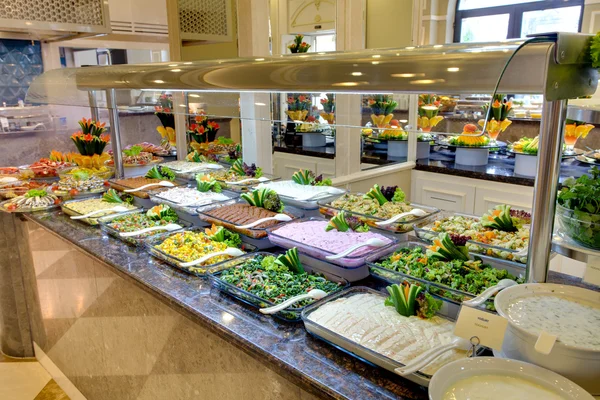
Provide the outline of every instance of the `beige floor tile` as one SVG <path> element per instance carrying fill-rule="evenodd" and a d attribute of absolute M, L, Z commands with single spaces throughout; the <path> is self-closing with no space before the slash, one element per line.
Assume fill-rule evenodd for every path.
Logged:
<path fill-rule="evenodd" d="M 25 362 L 21 363 L 0 363 L 0 399 L 23 400 L 32 400 L 45 386 L 49 382 L 51 378 L 44 368 L 38 362 Z"/>
<path fill-rule="evenodd" d="M 67 395 L 54 380 L 50 380 L 42 390 L 38 394 L 33 400 L 71 400 Z"/>

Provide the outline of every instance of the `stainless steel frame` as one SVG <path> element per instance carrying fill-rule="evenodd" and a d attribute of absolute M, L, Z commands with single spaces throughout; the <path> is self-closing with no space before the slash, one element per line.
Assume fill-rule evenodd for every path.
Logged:
<path fill-rule="evenodd" d="M 106 89 L 107 108 L 109 109 L 109 118 L 111 126 L 110 132 L 112 145 L 115 171 L 115 178 L 124 178 L 124 169 L 122 155 L 122 150 L 119 120 L 119 111 L 117 107 L 116 96 L 116 89 Z"/>
<path fill-rule="evenodd" d="M 454 94 L 489 93 L 496 91 L 503 93 L 543 94 L 545 98 L 544 116 L 540 129 L 539 163 L 534 195 L 533 216 L 527 277 L 529 281 L 545 281 L 550 253 L 563 128 L 566 115 L 566 99 L 590 95 L 595 92 L 599 73 L 584 60 L 590 36 L 578 34 L 546 34 L 532 39 L 523 46 L 522 40 L 469 45 L 459 44 L 339 53 L 304 54 L 263 58 L 115 66 L 88 68 L 51 70 L 36 78 L 30 88 L 27 98 L 28 102 L 81 105 L 88 105 L 80 94 L 87 91 L 106 90 L 113 128 L 113 147 L 118 175 L 122 174 L 121 152 L 115 94 L 116 89 L 144 89 L 182 91 L 230 92 L 270 92 L 388 93 L 392 92 Z M 56 100 L 56 93 L 63 97 Z"/>

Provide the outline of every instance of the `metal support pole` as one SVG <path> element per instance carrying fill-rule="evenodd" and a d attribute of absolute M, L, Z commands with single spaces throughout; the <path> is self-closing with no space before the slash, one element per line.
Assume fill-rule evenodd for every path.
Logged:
<path fill-rule="evenodd" d="M 122 156 L 122 149 L 120 133 L 119 118 L 116 97 L 116 89 L 106 90 L 107 106 L 109 112 L 110 128 L 111 126 L 110 133 L 112 146 L 115 171 L 115 178 L 124 178 L 124 170 Z"/>
<path fill-rule="evenodd" d="M 97 103 L 96 95 L 96 91 L 92 90 L 88 92 L 89 104 L 90 106 L 91 118 L 93 121 L 99 121 L 99 113 Z"/>
<path fill-rule="evenodd" d="M 557 101 L 545 101 L 543 105 L 542 118 L 540 128 L 538 158 L 537 173 L 535 183 L 527 267 L 526 274 L 527 282 L 546 282 L 551 250 L 558 181 L 562 149 L 562 145 L 567 106 L 567 100 L 559 100 Z"/>

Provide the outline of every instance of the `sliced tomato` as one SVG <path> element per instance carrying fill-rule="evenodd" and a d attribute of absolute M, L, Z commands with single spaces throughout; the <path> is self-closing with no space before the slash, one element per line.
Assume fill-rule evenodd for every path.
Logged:
<path fill-rule="evenodd" d="M 79 193 L 80 192 L 76 189 L 72 189 L 69 191 L 69 195 L 72 197 L 77 196 Z"/>

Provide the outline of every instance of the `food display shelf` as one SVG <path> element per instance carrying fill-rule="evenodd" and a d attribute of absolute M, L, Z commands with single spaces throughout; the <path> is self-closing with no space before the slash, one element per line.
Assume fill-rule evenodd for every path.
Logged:
<path fill-rule="evenodd" d="M 84 197 L 66 201 L 61 203 L 60 205 L 62 212 L 68 215 L 73 216 L 79 216 L 83 215 L 83 214 L 74 210 L 69 207 L 69 205 L 74 203 L 96 199 L 100 199 L 103 197 L 100 195 L 92 195 Z M 93 226 L 99 225 L 99 219 L 106 216 L 111 215 L 117 214 L 117 212 L 107 210 L 108 214 L 99 213 L 87 218 L 79 219 L 77 220 Z M 125 203 L 121 204 L 117 203 L 114 203 L 114 206 L 124 205 L 126 207 L 129 205 Z M 135 206 L 131 206 L 130 212 L 139 209 Z"/>
<path fill-rule="evenodd" d="M 401 283 L 404 281 L 423 286 L 431 293 L 444 300 L 448 306 L 448 315 L 453 316 L 458 315 L 462 301 L 471 299 L 477 296 L 475 293 L 470 293 L 453 288 L 443 284 L 416 277 L 409 274 L 398 271 L 392 270 L 376 264 L 377 261 L 382 261 L 386 258 L 384 258 L 367 262 L 371 275 L 372 275 L 385 281 L 390 284 L 397 283 Z M 519 278 L 524 278 L 526 270 L 524 265 L 491 257 L 484 258 L 477 254 L 471 254 L 471 260 L 480 257 L 484 263 L 488 264 L 495 269 L 506 270 L 511 274 Z M 423 242 L 409 241 L 400 243 L 396 248 L 399 249 L 406 247 L 412 249 L 419 247 L 423 248 L 427 245 Z M 487 309 L 493 309 L 493 299 L 486 303 Z"/>
<path fill-rule="evenodd" d="M 120 240 L 128 244 L 141 247 L 147 241 L 164 232 L 165 231 L 156 231 L 148 234 L 135 237 L 124 237 L 120 235 L 120 232 L 109 225 L 114 219 L 128 215 L 145 213 L 148 211 L 144 209 L 138 209 L 120 213 L 113 214 L 106 216 L 100 217 L 98 221 L 102 230 L 111 236 Z M 191 223 L 180 219 L 177 224 L 183 227 L 181 229 L 168 232 L 175 233 L 191 227 Z"/>
<path fill-rule="evenodd" d="M 209 270 L 209 277 L 214 287 L 248 304 L 258 308 L 273 307 L 275 303 L 261 298 L 256 295 L 220 279 L 221 274 L 225 271 L 231 268 L 235 268 L 244 263 L 249 259 L 258 255 L 269 256 L 274 256 L 274 254 L 266 252 L 257 252 L 259 253 L 249 254 L 216 265 Z M 293 322 L 301 320 L 301 312 L 311 305 L 300 307 L 291 306 L 273 315 L 286 321 Z M 340 277 L 324 272 L 318 271 L 327 280 L 340 284 L 339 290 L 342 290 L 350 286 L 348 281 Z M 309 266 L 305 266 L 305 271 L 309 273 L 315 272 Z M 333 294 L 329 294 L 326 298 Z"/>
<path fill-rule="evenodd" d="M 179 203 L 165 199 L 160 196 L 161 191 L 152 191 L 152 189 L 149 193 L 152 203 L 159 204 L 166 204 L 177 211 L 180 211 L 187 214 L 191 216 L 198 216 L 197 208 L 207 206 L 216 203 L 220 203 L 221 201 L 212 202 L 205 204 L 197 204 L 188 206 L 182 205 Z M 228 201 L 233 200 L 239 197 L 239 193 L 234 192 L 225 190 L 221 193 L 229 199 L 222 201 Z M 193 188 L 193 185 L 188 185 L 189 188 Z"/>
<path fill-rule="evenodd" d="M 160 233 L 144 241 L 144 245 L 148 253 L 155 257 L 184 272 L 201 277 L 205 277 L 210 269 L 232 260 L 227 260 L 205 265 L 190 267 L 183 267 L 179 264 L 187 262 L 166 253 L 154 247 L 160 244 L 174 233 L 180 233 L 184 231 L 204 232 L 204 228 L 197 227 L 193 227 L 173 232 Z M 258 249 L 254 246 L 244 243 L 240 249 L 247 253 L 255 253 Z"/>
<path fill-rule="evenodd" d="M 332 302 L 340 298 L 351 296 L 358 294 L 375 294 L 381 297 L 383 302 L 387 295 L 369 288 L 368 287 L 352 287 L 318 301 L 306 307 L 301 316 L 307 331 L 314 336 L 331 344 L 345 352 L 366 362 L 383 368 L 393 373 L 398 368 L 404 367 L 405 365 L 382 354 L 371 350 L 349 339 L 344 337 L 309 319 L 310 314 L 325 304 Z M 404 377 L 405 378 L 420 385 L 427 387 L 431 379 L 431 375 L 420 372 L 416 372 L 412 374 Z M 438 315 L 447 319 L 452 320 L 454 319 L 438 312 Z M 483 351 L 482 348 L 478 351 Z"/>
<path fill-rule="evenodd" d="M 391 253 L 399 240 L 399 237 L 388 232 L 373 230 L 368 231 L 381 235 L 390 240 L 390 243 L 380 247 L 374 248 L 369 252 L 358 255 L 348 255 L 342 258 L 327 261 L 326 257 L 337 254 L 337 253 L 323 249 L 297 241 L 281 235 L 277 232 L 279 226 L 267 229 L 270 241 L 275 245 L 288 249 L 296 247 L 300 253 L 306 254 L 318 260 L 330 263 L 347 268 L 357 268 L 363 266 L 370 260 L 374 260 L 383 256 Z M 311 217 L 289 222 L 287 224 L 301 223 L 311 221 L 320 221 L 327 222 L 328 220 L 322 217 Z"/>
<path fill-rule="evenodd" d="M 385 221 L 386 219 L 377 217 L 370 215 L 363 214 L 345 209 L 335 207 L 331 205 L 332 201 L 322 201 L 318 201 L 320 213 L 331 218 L 341 211 L 345 211 L 346 214 L 356 217 L 368 225 L 378 229 L 389 231 L 396 233 L 406 233 L 412 231 L 415 226 L 420 226 L 426 224 L 433 217 L 441 211 L 437 208 L 414 203 L 410 204 L 413 209 L 418 208 L 427 212 L 428 214 L 423 217 L 416 217 L 412 219 L 402 219 L 391 224 L 383 226 L 376 225 L 377 222 Z M 351 193 L 359 196 L 363 197 L 364 193 Z"/>

